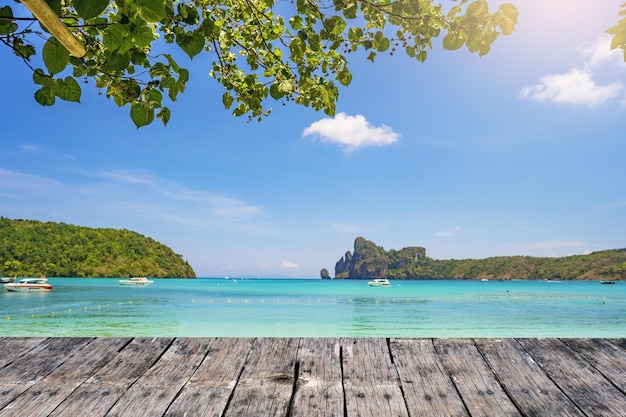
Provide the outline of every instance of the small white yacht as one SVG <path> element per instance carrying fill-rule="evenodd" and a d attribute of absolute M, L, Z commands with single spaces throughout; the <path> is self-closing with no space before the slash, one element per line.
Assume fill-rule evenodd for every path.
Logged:
<path fill-rule="evenodd" d="M 368 286 L 377 286 L 375 287 L 382 286 L 389 286 L 391 285 L 388 279 L 379 278 L 377 279 L 373 279 L 373 280 L 368 282 Z"/>
<path fill-rule="evenodd" d="M 119 284 L 121 285 L 128 286 L 144 286 L 149 285 L 154 283 L 154 281 L 146 279 L 148 278 L 146 277 L 134 277 L 132 278 L 123 280 L 119 280 Z"/>

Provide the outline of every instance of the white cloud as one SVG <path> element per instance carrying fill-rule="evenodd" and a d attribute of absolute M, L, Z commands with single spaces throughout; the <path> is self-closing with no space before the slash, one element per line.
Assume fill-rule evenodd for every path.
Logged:
<path fill-rule="evenodd" d="M 619 66 L 623 66 L 626 65 L 623 60 L 624 56 L 622 50 L 618 48 L 611 50 L 612 37 L 608 35 L 599 37 L 596 41 L 584 43 L 576 49 L 585 60 L 585 65 L 588 67 L 597 67 L 604 64 L 615 64 Z"/>
<path fill-rule="evenodd" d="M 359 231 L 359 227 L 355 225 L 338 223 L 332 223 L 331 226 L 332 229 L 342 231 L 340 232 L 355 233 Z"/>
<path fill-rule="evenodd" d="M 596 81 L 600 73 L 607 69 L 614 69 L 625 66 L 621 49 L 611 50 L 611 36 L 602 36 L 592 42 L 584 43 L 577 48 L 578 53 L 584 62 L 582 66 L 573 68 L 568 73 L 547 75 L 539 79 L 537 83 L 523 87 L 520 93 L 520 98 L 529 98 L 537 101 L 576 105 L 585 105 L 589 107 L 594 107 L 608 102 L 621 96 L 624 90 L 623 82 L 614 79 L 615 74 L 612 75 L 614 81 L 602 84 Z"/>
<path fill-rule="evenodd" d="M 538 83 L 530 86 L 525 86 L 522 90 L 520 94 L 522 98 L 530 98 L 542 102 L 546 101 L 565 104 L 586 105 L 590 107 L 594 107 L 616 98 L 620 96 L 624 88 L 623 84 L 618 81 L 604 86 L 596 84 L 592 77 L 592 73 L 588 70 L 583 70 L 575 68 L 564 74 L 550 75 L 541 78 Z"/>
<path fill-rule="evenodd" d="M 167 201 L 179 203 L 195 206 L 203 212 L 210 213 L 222 219 L 239 220 L 249 218 L 261 212 L 261 207 L 250 205 L 236 198 L 214 194 L 200 190 L 194 190 L 168 180 L 154 176 L 149 171 L 141 170 L 121 170 L 104 172 L 100 176 L 118 183 L 131 185 L 130 194 L 142 193 L 142 189 L 137 187 L 145 187 L 150 194 L 165 197 Z"/>
<path fill-rule="evenodd" d="M 43 148 L 41 146 L 32 144 L 24 144 L 20 146 L 20 147 L 22 151 L 30 153 L 39 153 L 43 152 Z"/>
<path fill-rule="evenodd" d="M 443 231 L 441 232 L 437 232 L 433 234 L 437 237 L 448 237 L 455 236 L 455 233 L 447 231 Z"/>
<path fill-rule="evenodd" d="M 582 242 L 568 241 L 547 241 L 543 242 L 538 242 L 532 243 L 528 245 L 524 245 L 525 247 L 533 249 L 555 249 L 577 247 L 582 247 L 586 245 L 586 244 Z"/>
<path fill-rule="evenodd" d="M 313 123 L 303 131 L 303 136 L 318 136 L 322 142 L 335 143 L 343 146 L 344 149 L 347 153 L 353 151 L 360 147 L 390 145 L 398 141 L 400 135 L 394 131 L 391 127 L 384 125 L 377 127 L 370 125 L 363 115 L 350 116 L 342 112 L 338 114 L 333 118 L 326 118 Z"/>
<path fill-rule="evenodd" d="M 287 269 L 291 269 L 298 268 L 301 266 L 299 264 L 283 260 L 281 263 L 281 268 Z"/>

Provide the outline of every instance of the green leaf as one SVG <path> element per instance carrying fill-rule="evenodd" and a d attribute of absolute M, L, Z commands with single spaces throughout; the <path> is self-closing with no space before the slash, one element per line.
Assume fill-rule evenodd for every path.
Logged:
<path fill-rule="evenodd" d="M 205 43 L 205 39 L 202 33 L 198 31 L 191 32 L 183 32 L 176 36 L 176 42 L 187 55 L 191 58 L 197 55 L 203 50 Z"/>
<path fill-rule="evenodd" d="M 234 99 L 230 93 L 229 92 L 225 92 L 222 97 L 222 101 L 224 105 L 225 109 L 229 109 L 232 105 L 234 101 Z"/>
<path fill-rule="evenodd" d="M 459 33 L 448 32 L 448 34 L 444 37 L 443 42 L 444 49 L 451 50 L 456 50 L 462 47 L 465 41 L 463 36 Z"/>
<path fill-rule="evenodd" d="M 154 89 L 151 89 L 148 95 L 148 105 L 153 108 L 160 107 L 161 107 L 162 99 L 162 94 L 159 90 L 152 88 Z"/>
<path fill-rule="evenodd" d="M 626 34 L 618 34 L 613 37 L 611 44 L 611 50 L 615 49 L 621 46 L 626 45 Z"/>
<path fill-rule="evenodd" d="M 55 74 L 60 72 L 68 65 L 70 56 L 68 50 L 55 38 L 53 37 L 48 39 L 43 48 L 42 54 L 44 63 L 46 67 L 51 74 Z"/>
<path fill-rule="evenodd" d="M 40 104 L 44 106 L 50 106 L 54 105 L 55 101 L 55 92 L 51 82 L 50 84 L 45 85 L 41 88 L 35 92 L 35 100 Z"/>
<path fill-rule="evenodd" d="M 12 10 L 10 6 L 5 6 L 0 9 L 0 35 L 10 34 L 14 32 L 18 29 L 18 25 L 14 21 L 10 20 L 13 16 Z M 1 18 L 7 18 L 6 19 Z"/>
<path fill-rule="evenodd" d="M 390 43 L 390 42 L 388 38 L 382 38 L 382 39 L 375 43 L 376 44 L 376 48 L 378 52 L 384 52 L 389 49 Z"/>
<path fill-rule="evenodd" d="M 79 15 L 85 20 L 93 18 L 98 16 L 103 13 L 106 8 L 109 4 L 109 0 L 73 0 L 72 3 Z"/>
<path fill-rule="evenodd" d="M 132 48 L 132 39 L 130 39 L 130 33 L 127 26 L 128 25 L 117 24 L 109 26 L 104 32 L 103 35 L 102 34 L 104 43 L 109 51 L 113 52 L 122 49 L 128 49 L 128 43 Z"/>
<path fill-rule="evenodd" d="M 154 109 L 150 107 L 147 103 L 141 102 L 135 102 L 131 104 L 130 116 L 137 128 L 150 124 L 154 119 Z"/>
<path fill-rule="evenodd" d="M 475 2 L 471 3 L 468 7 L 466 12 L 467 16 L 474 16 L 479 17 L 483 15 L 488 12 L 488 5 L 486 1 L 487 0 L 476 0 Z"/>
<path fill-rule="evenodd" d="M 33 73 L 33 79 L 34 83 L 40 85 L 44 85 L 50 81 L 51 77 L 45 74 L 45 73 L 42 69 L 38 68 Z"/>
<path fill-rule="evenodd" d="M 277 83 L 273 83 L 270 88 L 269 93 L 270 91 L 270 96 L 276 100 L 279 100 L 280 98 L 284 97 L 284 92 L 281 91 Z"/>
<path fill-rule="evenodd" d="M 330 33 L 334 35 L 338 35 L 342 33 L 345 28 L 347 24 L 343 18 L 336 15 L 329 18 L 324 21 L 324 25 Z"/>
<path fill-rule="evenodd" d="M 61 16 L 62 12 L 62 7 L 61 0 L 45 0 L 45 3 L 54 11 L 57 16 Z"/>
<path fill-rule="evenodd" d="M 137 0 L 132 3 L 137 3 L 139 16 L 146 22 L 157 22 L 166 17 L 164 5 L 166 3 L 162 0 Z"/>
<path fill-rule="evenodd" d="M 150 44 L 155 38 L 154 34 L 151 28 L 147 26 L 143 25 L 142 26 L 138 26 L 133 30 L 132 35 L 134 42 L 134 46 L 140 49 Z"/>
<path fill-rule="evenodd" d="M 500 5 L 500 10 L 508 17 L 513 20 L 517 22 L 519 16 L 519 12 L 517 8 L 513 4 L 507 3 Z"/>
<path fill-rule="evenodd" d="M 80 86 L 76 80 L 72 76 L 68 76 L 64 79 L 57 79 L 56 82 L 57 86 L 56 91 L 56 95 L 60 98 L 66 101 L 75 102 L 80 102 L 81 94 L 81 90 Z"/>
<path fill-rule="evenodd" d="M 290 22 L 290 26 L 296 31 L 301 29 L 302 27 L 303 20 L 301 16 L 297 15 L 296 15 L 292 17 L 291 18 L 289 22 Z"/>
<path fill-rule="evenodd" d="M 294 38 L 291 42 L 289 46 L 290 51 L 291 55 L 291 59 L 296 63 L 301 61 L 303 57 L 305 48 L 304 42 L 299 38 Z"/>
<path fill-rule="evenodd" d="M 166 126 L 168 122 L 170 119 L 171 113 L 168 107 L 163 107 L 156 116 L 157 118 L 161 119 L 164 126 Z"/>
<path fill-rule="evenodd" d="M 121 71 L 127 68 L 130 63 L 130 53 L 121 54 L 121 53 L 112 52 L 105 54 L 106 63 L 103 67 L 108 71 Z"/>
<path fill-rule="evenodd" d="M 352 76 L 348 69 L 346 68 L 345 68 L 339 72 L 336 77 L 336 78 L 339 82 L 341 84 L 344 86 L 348 86 L 351 82 L 352 80 Z"/>

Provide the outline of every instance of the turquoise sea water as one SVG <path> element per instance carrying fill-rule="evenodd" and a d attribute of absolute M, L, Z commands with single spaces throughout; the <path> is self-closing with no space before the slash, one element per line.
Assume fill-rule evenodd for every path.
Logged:
<path fill-rule="evenodd" d="M 116 279 L 49 278 L 54 290 L 50 293 L 34 294 L 0 293 L 0 336 L 143 336 L 332 337 L 626 337 L 626 282 L 603 286 L 597 281 L 570 282 L 520 281 L 392 281 L 392 286 L 385 288 L 368 287 L 364 280 L 278 279 L 198 279 L 194 280 L 158 279 L 149 287 L 121 287 Z"/>

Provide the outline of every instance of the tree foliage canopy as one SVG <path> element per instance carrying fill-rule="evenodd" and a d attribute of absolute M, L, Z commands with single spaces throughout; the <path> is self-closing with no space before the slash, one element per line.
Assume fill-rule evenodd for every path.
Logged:
<path fill-rule="evenodd" d="M 105 228 L 98 229 L 76 226 L 62 223 L 42 222 L 31 220 L 13 220 L 0 217 L 0 276 L 35 276 L 44 275 L 52 277 L 116 277 L 139 276 L 162 277 L 195 277 L 195 273 L 189 264 L 168 247 L 147 237 L 131 231 Z"/>
<path fill-rule="evenodd" d="M 623 52 L 624 56 L 624 60 L 626 63 L 626 2 L 621 5 L 622 10 L 618 13 L 621 18 L 618 24 L 608 29 L 606 33 L 613 35 L 611 49 L 621 48 Z"/>
<path fill-rule="evenodd" d="M 434 38 L 443 37 L 443 49 L 455 50 L 464 46 L 470 51 L 484 56 L 499 35 L 513 33 L 518 16 L 516 6 L 504 3 L 494 12 L 489 11 L 487 0 L 451 0 L 448 10 L 431 0 L 294 0 L 286 2 L 271 0 L 45 0 L 86 50 L 84 57 L 73 57 L 58 41 L 28 15 L 16 16 L 15 11 L 28 12 L 18 6 L 0 6 L 0 41 L 8 47 L 32 69 L 34 83 L 40 86 L 35 95 L 36 101 L 45 106 L 53 105 L 57 99 L 79 102 L 81 95 L 81 82 L 95 81 L 96 87 L 119 106 L 129 105 L 131 118 L 138 128 L 158 118 L 166 125 L 171 116 L 166 104 L 184 91 L 190 72 L 177 62 L 175 53 L 155 52 L 171 50 L 162 43 L 176 45 L 191 58 L 203 53 L 211 54 L 213 60 L 208 73 L 226 89 L 221 101 L 234 115 L 260 119 L 269 113 L 268 99 L 299 104 L 334 115 L 339 85 L 348 86 L 352 78 L 346 55 L 362 50 L 372 62 L 379 53 L 395 54 L 400 50 L 419 61 L 426 59 Z"/>

